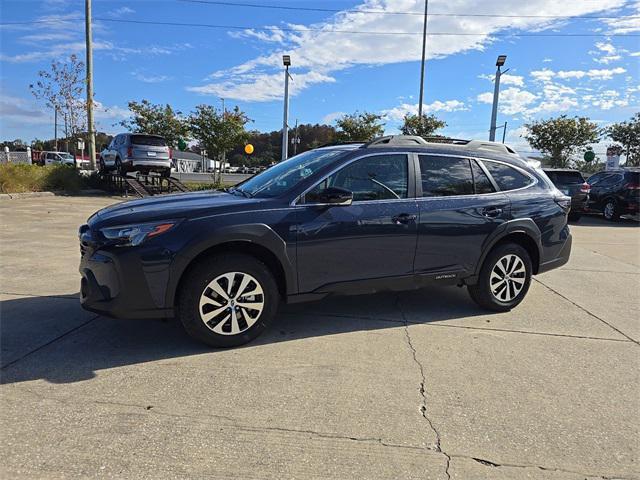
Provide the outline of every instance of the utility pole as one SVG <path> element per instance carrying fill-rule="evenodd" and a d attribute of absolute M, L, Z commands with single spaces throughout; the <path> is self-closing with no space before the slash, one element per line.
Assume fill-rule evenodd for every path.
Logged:
<path fill-rule="evenodd" d="M 57 126 L 58 128 L 57 122 L 57 118 L 58 110 L 57 106 L 54 106 L 54 143 L 55 147 L 54 148 L 57 153 L 58 149 L 58 145 Z"/>
<path fill-rule="evenodd" d="M 285 161 L 288 157 L 288 120 L 289 98 L 289 77 L 288 69 L 291 64 L 291 60 L 289 55 L 283 55 L 283 63 L 285 67 L 285 75 L 284 98 L 284 112 L 283 119 L 282 142 L 282 146 L 281 161 Z"/>
<path fill-rule="evenodd" d="M 425 9 L 423 29 L 423 39 L 422 50 L 421 65 L 420 88 L 419 96 L 418 115 L 421 123 L 422 122 L 423 114 L 424 85 L 426 54 L 427 27 L 428 19 L 428 0 L 425 0 Z"/>
<path fill-rule="evenodd" d="M 506 60 L 506 55 L 501 55 L 497 57 L 496 65 L 497 67 L 494 84 L 494 91 L 491 121 L 489 141 L 495 141 L 496 126 L 499 94 L 500 80 L 502 73 L 501 68 L 504 64 Z"/>
<path fill-rule="evenodd" d="M 92 43 L 91 18 L 91 0 L 85 0 L 85 22 L 86 44 L 86 73 L 87 109 L 88 136 L 89 150 L 89 155 L 90 169 L 95 171 L 96 165 L 95 159 L 96 153 L 93 107 L 93 66 Z"/>
<path fill-rule="evenodd" d="M 222 160 L 219 166 L 219 181 L 222 182 L 223 170 L 224 166 L 226 162 L 226 151 L 223 150 L 222 155 Z M 226 119 L 226 116 L 225 99 L 221 97 L 222 107 L 222 116 L 223 132 L 224 130 L 225 123 Z M 214 170 L 215 172 L 215 167 Z"/>
<path fill-rule="evenodd" d="M 296 119 L 295 127 L 294 132 L 294 137 L 292 142 L 293 144 L 293 151 L 294 157 L 297 153 L 297 146 L 299 142 L 298 133 L 298 119 Z"/>

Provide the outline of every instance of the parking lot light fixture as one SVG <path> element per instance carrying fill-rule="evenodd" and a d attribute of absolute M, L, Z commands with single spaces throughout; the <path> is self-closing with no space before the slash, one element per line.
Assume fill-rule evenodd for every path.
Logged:
<path fill-rule="evenodd" d="M 503 72 L 501 72 L 501 67 L 505 64 L 507 56 L 505 55 L 500 55 L 497 57 L 496 64 L 497 68 L 495 77 L 494 86 L 494 92 L 491 119 L 490 132 L 489 141 L 495 141 L 497 115 L 498 101 L 499 95 L 500 79 Z"/>
<path fill-rule="evenodd" d="M 283 64 L 285 67 L 285 75 L 284 98 L 284 113 L 283 118 L 282 141 L 282 147 L 281 160 L 283 161 L 288 158 L 288 118 L 289 96 L 289 80 L 290 76 L 288 72 L 289 67 L 291 64 L 291 60 L 290 55 L 283 55 Z"/>

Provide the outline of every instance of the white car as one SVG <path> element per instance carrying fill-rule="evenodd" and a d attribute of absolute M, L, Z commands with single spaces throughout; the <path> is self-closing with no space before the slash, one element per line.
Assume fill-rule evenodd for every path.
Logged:
<path fill-rule="evenodd" d="M 41 157 L 44 161 L 44 165 L 61 165 L 76 166 L 76 162 L 74 156 L 67 152 L 60 152 L 50 151 L 48 152 L 42 152 Z"/>

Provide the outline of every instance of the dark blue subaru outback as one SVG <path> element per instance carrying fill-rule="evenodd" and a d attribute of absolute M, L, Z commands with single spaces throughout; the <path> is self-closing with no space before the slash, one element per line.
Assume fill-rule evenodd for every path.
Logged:
<path fill-rule="evenodd" d="M 305 152 L 275 166 L 228 190 L 169 195 L 120 203 L 97 212 L 80 229 L 81 251 L 81 303 L 86 309 L 108 315 L 127 318 L 178 317 L 190 335 L 213 346 L 235 346 L 250 341 L 264 331 L 274 319 L 280 302 L 312 301 L 333 294 L 355 294 L 420 288 L 428 283 L 466 285 L 473 300 L 483 308 L 502 312 L 511 309 L 524 299 L 532 276 L 567 263 L 572 241 L 567 222 L 571 200 L 556 189 L 543 172 L 503 145 L 477 141 L 451 141 L 447 143 L 429 143 L 420 137 L 391 136 L 363 144 L 336 145 Z"/>

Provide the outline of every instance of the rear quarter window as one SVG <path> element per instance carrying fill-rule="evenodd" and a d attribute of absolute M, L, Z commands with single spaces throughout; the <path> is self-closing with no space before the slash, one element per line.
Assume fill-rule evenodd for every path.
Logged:
<path fill-rule="evenodd" d="M 143 135 L 131 135 L 131 144 L 135 145 L 154 146 L 166 146 L 166 142 L 163 138 L 159 137 Z"/>
<path fill-rule="evenodd" d="M 502 191 L 514 190 L 525 187 L 533 183 L 533 179 L 514 168 L 504 164 L 491 161 L 482 161 L 500 189 Z"/>

